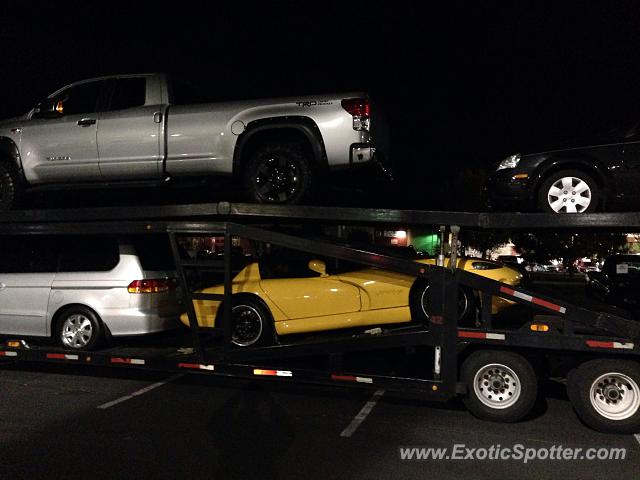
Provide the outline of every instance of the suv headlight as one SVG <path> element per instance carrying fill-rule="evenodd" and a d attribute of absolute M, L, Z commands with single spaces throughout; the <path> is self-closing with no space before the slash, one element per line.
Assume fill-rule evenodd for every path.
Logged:
<path fill-rule="evenodd" d="M 497 168 L 497 171 L 504 169 L 508 169 L 515 168 L 519 163 L 521 158 L 521 154 L 516 154 L 508 157 L 501 161 Z"/>

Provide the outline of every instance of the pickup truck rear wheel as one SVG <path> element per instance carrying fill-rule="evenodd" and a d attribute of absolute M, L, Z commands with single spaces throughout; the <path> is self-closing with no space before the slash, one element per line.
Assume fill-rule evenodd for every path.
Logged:
<path fill-rule="evenodd" d="M 0 211 L 7 211 L 18 206 L 22 196 L 23 190 L 22 180 L 19 172 L 13 163 L 6 160 L 0 160 Z"/>
<path fill-rule="evenodd" d="M 258 148 L 250 158 L 244 170 L 245 185 L 252 201 L 259 203 L 294 204 L 302 203 L 311 197 L 313 170 L 312 163 L 306 156 L 300 146 L 294 143 L 280 143 L 276 144 L 266 144 Z"/>

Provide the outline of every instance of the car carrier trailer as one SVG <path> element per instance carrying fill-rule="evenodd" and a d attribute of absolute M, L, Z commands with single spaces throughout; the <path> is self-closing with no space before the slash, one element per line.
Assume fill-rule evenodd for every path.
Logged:
<path fill-rule="evenodd" d="M 552 376 L 565 376 L 570 400 L 581 419 L 596 430 L 634 433 L 640 430 L 640 322 L 572 304 L 565 301 L 495 281 L 458 269 L 429 265 L 323 239 L 313 239 L 274 227 L 288 225 L 428 226 L 451 232 L 454 241 L 461 228 L 480 230 L 551 229 L 555 230 L 600 229 L 627 231 L 640 227 L 640 213 L 569 215 L 441 212 L 426 211 L 253 205 L 221 202 L 216 204 L 174 205 L 153 207 L 72 209 L 41 211 L 19 211 L 0 214 L 0 235 L 134 235 L 163 234 L 169 239 L 190 326 L 189 343 L 151 345 L 148 341 L 90 351 L 70 351 L 47 345 L 35 345 L 22 338 L 10 338 L 0 346 L 0 358 L 15 362 L 44 362 L 176 372 L 195 372 L 208 375 L 387 389 L 444 401 L 460 395 L 474 415 L 494 421 L 518 421 L 529 413 L 537 400 L 539 381 Z M 280 338 L 275 345 L 238 348 L 231 343 L 232 269 L 232 241 L 234 236 L 410 275 L 429 282 L 431 313 L 427 322 L 401 326 L 342 332 L 338 331 L 296 339 Z M 224 236 L 224 254 L 221 260 L 186 260 L 179 254 L 179 236 L 214 236 Z M 539 313 L 523 324 L 495 326 L 490 299 L 496 295 Z M 209 294 L 194 292 L 187 279 L 191 270 L 221 271 L 224 279 L 224 294 Z M 475 326 L 458 325 L 458 291 L 461 286 L 475 291 L 482 302 Z M 222 300 L 222 322 L 213 329 L 199 328 L 192 300 Z M 405 359 L 404 367 L 378 370 L 357 364 L 358 356 L 366 352 L 382 355 L 391 351 Z"/>

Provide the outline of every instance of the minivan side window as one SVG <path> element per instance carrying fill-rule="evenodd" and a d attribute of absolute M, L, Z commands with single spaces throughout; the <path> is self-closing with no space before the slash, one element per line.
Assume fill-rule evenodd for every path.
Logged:
<path fill-rule="evenodd" d="M 43 273 L 47 272 L 52 273 L 56 271 L 57 257 L 54 244 L 55 240 L 50 237 L 38 236 L 0 236 L 0 273 Z"/>
<path fill-rule="evenodd" d="M 143 270 L 148 271 L 171 271 L 176 269 L 170 242 L 166 235 L 137 235 L 130 238 L 141 264 Z"/>
<path fill-rule="evenodd" d="M 146 77 L 134 77 L 132 78 L 123 78 L 116 80 L 109 108 L 110 111 L 115 110 L 120 110 L 138 107 L 145 105 L 146 99 Z"/>
<path fill-rule="evenodd" d="M 76 237 L 63 237 L 58 240 L 58 247 L 60 252 L 58 270 L 60 272 L 66 272 L 109 271 L 116 267 L 119 261 L 119 249 L 117 240 L 114 238 L 109 238 L 89 236 L 80 236 Z"/>

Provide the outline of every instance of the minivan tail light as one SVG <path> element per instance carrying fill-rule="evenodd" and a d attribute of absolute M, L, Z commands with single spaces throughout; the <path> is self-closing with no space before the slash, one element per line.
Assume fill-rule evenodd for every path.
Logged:
<path fill-rule="evenodd" d="M 341 102 L 342 107 L 353 117 L 353 130 L 369 130 L 369 123 L 371 107 L 368 98 L 351 98 L 349 99 L 343 99 Z"/>
<path fill-rule="evenodd" d="M 128 287 L 128 293 L 163 293 L 175 290 L 176 285 L 174 279 L 163 278 L 165 279 L 151 279 L 135 280 L 130 283 Z"/>

